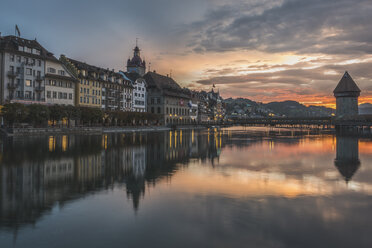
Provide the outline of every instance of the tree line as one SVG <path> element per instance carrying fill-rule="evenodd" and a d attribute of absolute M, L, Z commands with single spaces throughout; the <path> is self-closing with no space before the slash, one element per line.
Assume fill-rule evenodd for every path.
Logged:
<path fill-rule="evenodd" d="M 156 114 L 141 112 L 125 112 L 117 110 L 115 111 L 106 111 L 99 108 L 85 107 L 80 107 L 68 105 L 46 105 L 36 104 L 26 105 L 18 103 L 10 103 L 4 105 L 1 111 L 1 114 L 4 120 L 4 124 L 8 127 L 15 127 L 24 124 L 34 127 L 61 126 L 71 127 L 72 126 L 123 126 L 142 125 L 149 124 L 154 125 L 159 123 L 161 116 Z"/>

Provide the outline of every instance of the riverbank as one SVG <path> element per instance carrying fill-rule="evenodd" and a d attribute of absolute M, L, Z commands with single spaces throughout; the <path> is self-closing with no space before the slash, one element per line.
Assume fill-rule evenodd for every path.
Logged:
<path fill-rule="evenodd" d="M 70 128 L 64 127 L 35 128 L 25 128 L 1 129 L 1 133 L 7 137 L 17 136 L 32 136 L 50 134 L 94 134 L 117 133 L 122 133 L 145 132 L 153 132 L 168 131 L 176 129 L 177 130 L 203 129 L 208 128 L 205 126 L 196 125 L 194 126 L 178 126 L 174 128 L 162 126 L 144 126 L 122 127 L 74 127 Z"/>

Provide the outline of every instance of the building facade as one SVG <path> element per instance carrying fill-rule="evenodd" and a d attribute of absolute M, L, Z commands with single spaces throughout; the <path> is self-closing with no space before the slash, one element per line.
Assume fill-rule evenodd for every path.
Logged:
<path fill-rule="evenodd" d="M 130 80 L 133 87 L 132 98 L 132 109 L 130 109 L 134 112 L 148 112 L 146 111 L 147 87 L 146 82 L 144 78 L 142 77 L 137 73 L 133 73 L 126 72 L 128 73 L 123 73 L 125 77 L 129 79 Z"/>
<path fill-rule="evenodd" d="M 100 71 L 97 67 L 75 60 L 68 58 L 61 54 L 60 60 L 66 67 L 78 80 L 75 86 L 75 106 L 94 107 L 101 108 L 102 104 L 102 93 L 103 83 L 104 79 L 100 75 Z"/>
<path fill-rule="evenodd" d="M 336 116 L 342 118 L 347 117 L 351 117 L 359 114 L 358 107 L 358 98 L 361 92 L 359 88 L 351 77 L 347 71 L 346 71 L 341 79 L 338 84 L 334 91 L 334 95 L 336 98 Z"/>
<path fill-rule="evenodd" d="M 72 105 L 75 105 L 75 85 L 78 81 L 66 68 L 60 61 L 56 60 L 50 61 L 52 60 L 46 60 L 45 67 L 46 74 L 45 75 L 45 95 L 46 103 L 49 104 Z"/>
<path fill-rule="evenodd" d="M 147 91 L 148 95 L 147 100 L 147 112 L 156 114 L 161 115 L 161 124 L 165 125 L 172 124 L 186 124 L 191 123 L 190 113 L 190 109 L 188 105 L 190 98 L 189 91 L 181 88 L 171 77 L 158 74 L 155 72 L 149 72 L 143 77 L 146 81 L 147 85 Z"/>
<path fill-rule="evenodd" d="M 14 36 L 0 36 L 0 100 L 1 104 L 14 102 L 18 102 L 26 104 L 37 103 L 45 103 L 45 65 L 46 61 L 58 61 L 55 57 L 35 40 L 29 40 Z"/>

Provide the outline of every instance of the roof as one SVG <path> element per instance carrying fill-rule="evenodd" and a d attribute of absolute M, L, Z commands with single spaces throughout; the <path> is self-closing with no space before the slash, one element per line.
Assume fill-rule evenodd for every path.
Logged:
<path fill-rule="evenodd" d="M 349 74 L 347 71 L 346 71 L 333 92 L 333 93 L 337 94 L 338 93 L 360 93 L 361 91 Z"/>
<path fill-rule="evenodd" d="M 142 78 L 141 75 L 135 72 L 124 72 L 125 76 L 131 80 L 131 81 L 135 82 L 138 78 Z"/>
<path fill-rule="evenodd" d="M 87 71 L 86 75 L 85 76 L 80 72 L 81 73 L 76 76 L 79 78 L 84 78 L 86 79 L 99 81 L 105 83 L 113 83 L 115 84 L 119 82 L 116 80 L 111 82 L 108 78 L 112 77 L 124 79 L 122 83 L 123 87 L 132 87 L 129 80 L 122 73 L 107 69 L 101 68 L 96 66 L 90 65 L 89 64 L 65 57 L 64 57 L 68 64 L 72 65 L 72 67 L 78 70 L 83 70 Z M 101 75 L 103 75 L 105 74 L 109 77 L 105 80 Z"/>
<path fill-rule="evenodd" d="M 94 72 L 98 74 L 106 74 L 109 76 L 121 77 L 123 76 L 119 73 L 112 70 L 101 68 L 96 66 L 90 65 L 84 62 L 82 62 L 69 58 L 66 59 L 71 63 L 79 70 L 85 70 L 89 72 Z"/>
<path fill-rule="evenodd" d="M 5 51 L 23 55 L 40 59 L 45 59 L 58 62 L 58 60 L 53 54 L 47 50 L 42 46 L 36 40 L 30 40 L 11 35 L 10 36 L 6 36 L 0 37 L 0 51 Z M 21 46 L 39 50 L 40 52 L 40 56 L 39 54 L 31 53 L 23 51 L 19 51 L 18 47 Z"/>
<path fill-rule="evenodd" d="M 146 81 L 148 88 L 156 88 L 163 91 L 164 94 L 177 97 L 189 98 L 190 96 L 189 92 L 183 89 L 170 77 L 159 74 L 155 72 L 149 72 L 144 75 L 144 78 Z"/>

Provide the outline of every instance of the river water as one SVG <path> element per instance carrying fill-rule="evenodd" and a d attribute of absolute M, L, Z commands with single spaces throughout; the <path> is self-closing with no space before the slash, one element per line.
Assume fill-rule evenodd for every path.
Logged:
<path fill-rule="evenodd" d="M 1 140 L 0 167 L 0 247 L 25 247 L 29 248 L 60 247 L 272 247 L 372 247 L 372 139 L 367 136 L 321 134 L 309 131 L 235 127 L 221 130 L 181 131 L 150 133 L 94 135 L 90 136 L 68 135 L 5 139 Z"/>

